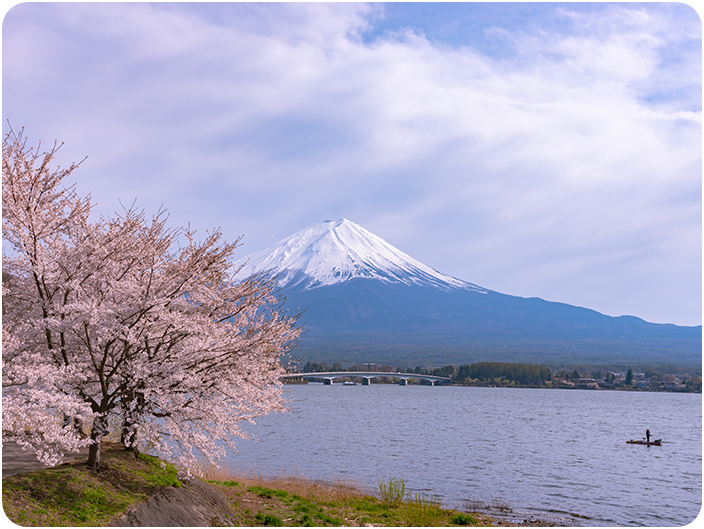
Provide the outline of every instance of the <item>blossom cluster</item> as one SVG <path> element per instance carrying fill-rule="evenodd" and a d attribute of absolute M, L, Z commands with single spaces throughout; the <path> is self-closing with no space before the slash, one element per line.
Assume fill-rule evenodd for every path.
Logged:
<path fill-rule="evenodd" d="M 121 440 L 126 446 L 145 447 L 190 469 L 204 458 L 214 464 L 242 433 L 239 423 L 285 408 L 279 377 L 284 373 L 280 356 L 294 347 L 300 333 L 296 315 L 285 313 L 276 295 L 274 278 L 262 272 L 239 281 L 230 263 L 240 240 L 227 244 L 217 229 L 198 242 L 192 230 L 167 228 L 164 210 L 150 218 L 133 207 L 113 217 L 90 220 L 91 203 L 61 184 L 79 165 L 63 170 L 49 167 L 58 147 L 43 153 L 28 147 L 22 133 L 9 132 L 3 140 L 3 237 L 13 252 L 4 257 L 3 292 L 3 436 L 33 449 L 45 463 L 59 463 L 64 452 L 90 445 L 89 465 L 99 465 L 99 446 L 111 416 L 119 417 Z M 88 425 L 91 434 L 85 439 L 77 425 Z"/>

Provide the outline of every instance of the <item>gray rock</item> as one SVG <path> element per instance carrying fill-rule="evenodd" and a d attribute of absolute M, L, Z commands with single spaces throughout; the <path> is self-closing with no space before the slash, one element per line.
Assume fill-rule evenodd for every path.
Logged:
<path fill-rule="evenodd" d="M 109 526 L 114 527 L 197 527 L 230 526 L 234 525 L 235 513 L 227 506 L 227 499 L 223 494 L 194 477 L 183 483 L 182 488 L 166 487 L 143 503 L 138 505 L 119 518 L 113 521 Z"/>

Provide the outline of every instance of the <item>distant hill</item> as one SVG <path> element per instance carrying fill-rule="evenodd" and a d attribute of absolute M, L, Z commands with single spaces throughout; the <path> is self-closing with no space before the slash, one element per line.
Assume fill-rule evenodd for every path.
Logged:
<path fill-rule="evenodd" d="M 277 275 L 288 310 L 304 310 L 305 333 L 295 354 L 310 361 L 351 363 L 372 362 L 403 366 L 461 364 L 479 361 L 501 361 L 607 364 L 663 363 L 701 365 L 702 328 L 650 323 L 632 316 L 611 317 L 589 309 L 533 298 L 522 298 L 495 292 L 441 273 L 414 259 L 353 222 L 342 219 L 317 223 L 266 249 L 244 258 L 243 277 L 255 271 L 270 270 Z"/>

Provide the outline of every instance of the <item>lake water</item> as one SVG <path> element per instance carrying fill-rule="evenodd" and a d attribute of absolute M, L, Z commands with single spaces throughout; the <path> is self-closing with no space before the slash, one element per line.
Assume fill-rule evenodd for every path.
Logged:
<path fill-rule="evenodd" d="M 446 507 L 462 507 L 466 501 L 507 504 L 520 519 L 532 515 L 551 518 L 558 523 L 585 526 L 683 526 L 695 520 L 700 512 L 702 497 L 702 395 L 641 392 L 379 385 L 357 386 L 311 384 L 285 386 L 292 412 L 268 415 L 245 429 L 259 439 L 238 441 L 238 452 L 228 458 L 229 467 L 269 474 L 289 473 L 317 479 L 351 479 L 376 491 L 379 480 L 392 477 L 404 479 L 407 491 L 423 491 L 438 497 Z M 627 439 L 644 437 L 646 428 L 663 441 L 660 447 L 625 444 Z"/>

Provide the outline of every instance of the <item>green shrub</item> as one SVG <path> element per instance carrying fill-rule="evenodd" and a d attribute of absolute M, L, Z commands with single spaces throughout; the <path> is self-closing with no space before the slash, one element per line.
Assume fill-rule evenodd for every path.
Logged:
<path fill-rule="evenodd" d="M 456 525 L 464 526 L 473 525 L 477 525 L 478 522 L 473 516 L 461 513 L 456 513 L 450 518 L 450 522 Z"/>
<path fill-rule="evenodd" d="M 381 479 L 378 484 L 379 488 L 379 497 L 384 503 L 396 504 L 402 502 L 405 496 L 405 484 L 403 479 L 392 478 L 388 478 L 388 483 Z"/>
<path fill-rule="evenodd" d="M 422 492 L 409 496 L 406 506 L 405 513 L 406 520 L 411 527 L 425 527 L 434 525 L 440 516 L 441 512 L 441 504 L 437 498 Z"/>
<path fill-rule="evenodd" d="M 378 514 L 385 517 L 389 516 L 390 509 L 389 505 L 373 497 L 363 497 L 363 498 L 352 500 L 350 503 L 357 511 Z"/>
<path fill-rule="evenodd" d="M 250 486 L 247 490 L 262 497 L 271 498 L 275 496 L 283 499 L 288 496 L 288 492 L 283 490 L 275 489 L 270 489 L 265 487 L 257 486 Z"/>
<path fill-rule="evenodd" d="M 267 526 L 284 526 L 283 521 L 278 517 L 274 515 L 270 514 L 264 514 L 260 512 L 254 517 L 263 523 Z"/>

